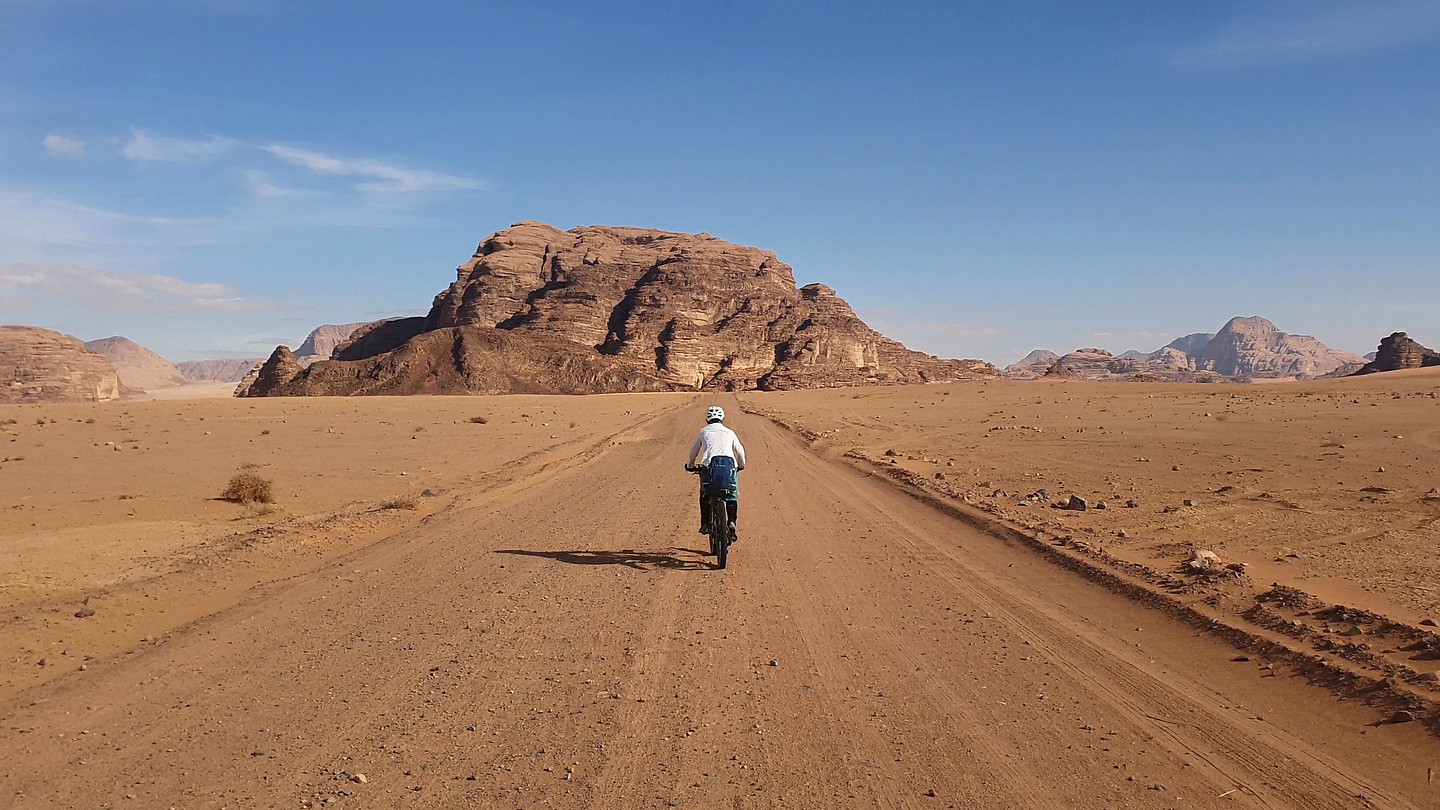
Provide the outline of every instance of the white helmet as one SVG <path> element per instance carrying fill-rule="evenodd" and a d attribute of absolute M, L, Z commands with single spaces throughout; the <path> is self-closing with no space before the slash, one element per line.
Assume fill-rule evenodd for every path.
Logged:
<path fill-rule="evenodd" d="M 718 406 L 710 406 L 706 412 L 706 423 L 723 422 L 725 415 L 723 409 Z"/>

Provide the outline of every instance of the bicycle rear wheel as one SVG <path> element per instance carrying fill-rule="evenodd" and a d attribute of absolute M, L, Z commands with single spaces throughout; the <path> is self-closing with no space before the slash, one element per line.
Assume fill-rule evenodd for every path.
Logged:
<path fill-rule="evenodd" d="M 726 568 L 729 545 L 728 518 L 724 497 L 719 495 L 710 497 L 709 519 L 711 543 L 713 552 L 717 559 L 717 567 L 722 569 Z"/>

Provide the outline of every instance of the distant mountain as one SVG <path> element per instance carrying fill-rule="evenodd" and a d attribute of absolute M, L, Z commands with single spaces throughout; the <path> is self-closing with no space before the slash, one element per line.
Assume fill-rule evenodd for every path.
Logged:
<path fill-rule="evenodd" d="M 1235 317 L 1190 358 L 1197 370 L 1211 371 L 1228 377 L 1282 378 L 1286 377 L 1309 378 L 1320 377 L 1348 364 L 1365 362 L 1359 356 L 1332 349 L 1311 336 L 1287 334 L 1262 317 Z"/>
<path fill-rule="evenodd" d="M 250 370 L 263 363 L 265 358 L 248 358 L 244 359 L 223 359 L 192 361 L 186 361 L 176 364 L 176 368 L 189 382 L 225 382 L 236 383 L 243 379 Z"/>
<path fill-rule="evenodd" d="M 1119 359 L 1128 360 L 1135 360 L 1144 361 L 1149 359 L 1154 353 L 1147 353 L 1136 350 L 1129 350 L 1115 356 Z"/>
<path fill-rule="evenodd" d="M 1428 348 L 1409 338 L 1405 332 L 1396 332 L 1382 340 L 1373 360 L 1356 371 L 1357 375 L 1416 368 L 1440 366 L 1440 352 Z"/>
<path fill-rule="evenodd" d="M 71 336 L 36 327 L 0 324 L 0 403 L 49 402 L 89 402 L 117 400 L 127 393 L 110 361 L 103 356 L 87 349 L 82 342 Z"/>
<path fill-rule="evenodd" d="M 174 387 L 185 384 L 187 380 L 176 367 L 164 358 L 135 342 L 120 336 L 113 336 L 105 339 L 89 341 L 84 344 L 86 349 L 107 358 L 118 373 L 121 383 L 128 388 L 148 391 L 157 389 Z"/>
<path fill-rule="evenodd" d="M 1189 357 L 1194 357 L 1215 337 L 1215 333 L 1192 333 L 1172 341 L 1164 347 L 1177 350 Z M 1152 358 L 1158 353 L 1152 354 Z"/>
<path fill-rule="evenodd" d="M 355 331 L 361 327 L 368 326 L 372 322 L 359 322 L 346 324 L 325 324 L 314 328 L 293 355 L 302 367 L 316 361 L 330 359 L 335 347 L 347 341 Z"/>
<path fill-rule="evenodd" d="M 1044 349 L 1035 349 L 1020 360 L 1006 367 L 1003 371 L 1004 376 L 1014 379 L 1033 379 L 1044 375 L 1050 366 L 1060 359 L 1060 355 Z"/>

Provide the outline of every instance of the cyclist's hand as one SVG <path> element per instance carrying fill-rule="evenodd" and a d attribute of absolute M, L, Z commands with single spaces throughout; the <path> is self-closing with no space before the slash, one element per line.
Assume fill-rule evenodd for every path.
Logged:
<path fill-rule="evenodd" d="M 737 472 L 739 471 L 743 471 L 745 468 L 746 467 L 742 465 L 742 466 L 737 467 Z"/>

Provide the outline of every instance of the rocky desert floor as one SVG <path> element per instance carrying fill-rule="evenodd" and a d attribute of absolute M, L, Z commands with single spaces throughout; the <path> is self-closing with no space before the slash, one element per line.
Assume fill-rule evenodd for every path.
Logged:
<path fill-rule="evenodd" d="M 0 408 L 0 628 L 0 807 L 386 807 L 1425 808 L 1439 804 L 1434 631 L 1421 622 L 1437 613 L 1434 480 L 1440 455 L 1440 377 L 1406 374 L 1361 380 L 1245 387 L 1003 382 L 727 396 L 473 397 L 165 401 Z M 724 572 L 698 551 L 693 479 L 679 468 L 706 403 L 725 404 L 752 457 L 742 485 L 740 539 Z M 242 466 L 275 481 L 277 506 L 257 509 L 214 499 Z M 1049 506 L 1073 493 L 1088 501 L 1084 513 Z M 1194 549 L 1216 552 L 1220 562 L 1190 571 Z"/>

